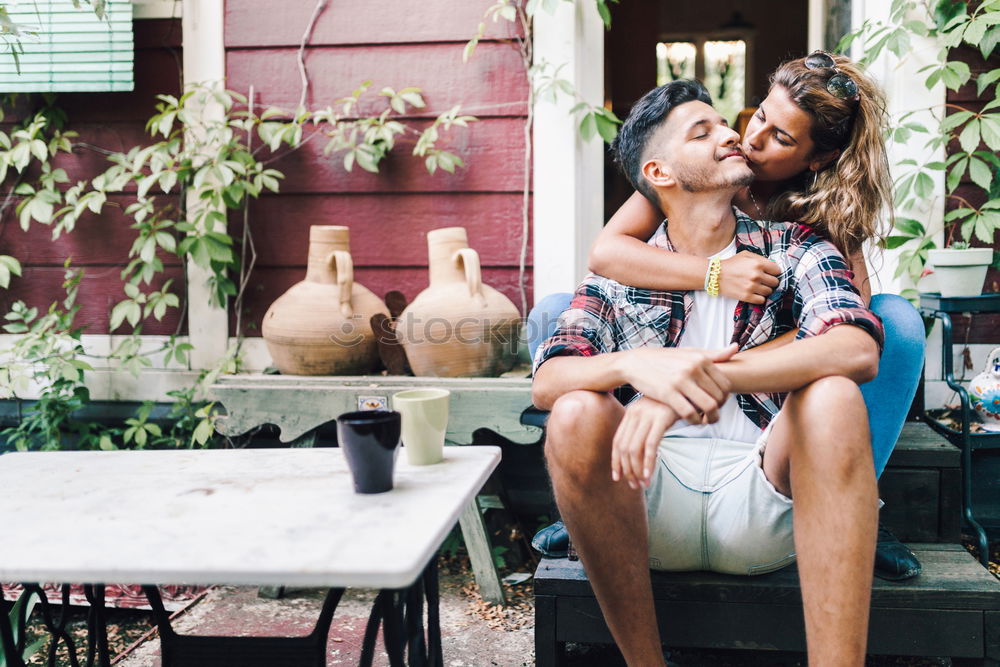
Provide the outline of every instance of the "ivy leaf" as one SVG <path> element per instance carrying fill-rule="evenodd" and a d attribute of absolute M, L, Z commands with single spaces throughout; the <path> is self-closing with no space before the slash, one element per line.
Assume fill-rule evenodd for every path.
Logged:
<path fill-rule="evenodd" d="M 594 137 L 597 132 L 597 125 L 594 113 L 587 113 L 583 118 L 579 126 L 579 133 L 584 140 L 588 141 Z"/>
<path fill-rule="evenodd" d="M 610 144 L 616 138 L 618 131 L 618 124 L 602 113 L 595 114 L 595 119 L 597 130 L 605 143 Z"/>
<path fill-rule="evenodd" d="M 1000 213 L 992 212 L 984 212 L 976 218 L 975 233 L 976 238 L 985 243 L 992 244 L 995 231 L 1000 225 Z"/>
<path fill-rule="evenodd" d="M 966 153 L 972 153 L 979 145 L 981 139 L 980 130 L 980 120 L 971 120 L 963 129 L 959 137 L 959 141 L 962 148 Z"/>
<path fill-rule="evenodd" d="M 948 173 L 946 181 L 947 189 L 949 193 L 953 192 L 958 186 L 968 166 L 969 159 L 966 155 L 957 161 Z"/>
<path fill-rule="evenodd" d="M 947 87 L 953 90 L 957 90 L 968 81 L 971 76 L 971 71 L 968 65 L 960 61 L 952 61 L 945 64 L 941 72 L 942 79 Z"/>
<path fill-rule="evenodd" d="M 4 255 L 0 255 L 0 287 L 6 289 L 9 285 L 11 275 L 22 276 L 22 267 L 19 261 L 15 257 Z"/>
<path fill-rule="evenodd" d="M 993 173 L 989 166 L 984 162 L 976 158 L 972 158 L 969 163 L 970 171 L 970 177 L 975 184 L 984 190 L 988 190 L 993 178 Z"/>
<path fill-rule="evenodd" d="M 895 228 L 910 237 L 916 237 L 923 236 L 925 232 L 923 224 L 917 220 L 910 218 L 897 217 L 895 221 Z"/>
<path fill-rule="evenodd" d="M 988 30 L 984 36 L 979 42 L 979 48 L 984 60 L 988 59 L 1000 41 L 1000 27 L 994 26 Z"/>
<path fill-rule="evenodd" d="M 1000 120 L 994 117 L 999 114 L 991 114 L 981 118 L 980 124 L 980 128 L 982 139 L 992 151 L 1000 151 Z"/>
<path fill-rule="evenodd" d="M 975 19 L 969 22 L 964 32 L 963 38 L 965 42 L 973 46 L 978 46 L 986 31 L 989 25 L 984 21 L 979 19 Z"/>
<path fill-rule="evenodd" d="M 214 430 L 211 421 L 208 419 L 203 419 L 194 430 L 192 434 L 192 442 L 202 446 L 204 446 L 212 436 Z"/>
<path fill-rule="evenodd" d="M 886 249 L 895 249 L 914 239 L 912 236 L 907 236 L 893 235 L 885 238 L 884 245 Z"/>
<path fill-rule="evenodd" d="M 960 16 L 964 15 L 966 11 L 966 4 L 961 0 L 941 0 L 934 6 L 934 18 L 935 24 L 938 30 L 942 30 L 953 20 Z"/>

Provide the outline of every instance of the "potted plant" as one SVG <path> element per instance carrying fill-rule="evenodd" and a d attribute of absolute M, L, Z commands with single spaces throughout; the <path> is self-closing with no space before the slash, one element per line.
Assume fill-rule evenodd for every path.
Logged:
<path fill-rule="evenodd" d="M 940 293 L 944 297 L 977 296 L 981 294 L 988 269 L 993 259 L 993 252 L 991 248 L 970 247 L 968 243 L 959 241 L 946 248 L 930 249 L 928 253 L 928 261 L 932 265 Z"/>

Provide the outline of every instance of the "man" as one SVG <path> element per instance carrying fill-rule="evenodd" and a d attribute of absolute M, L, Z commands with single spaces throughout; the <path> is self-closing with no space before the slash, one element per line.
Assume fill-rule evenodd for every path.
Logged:
<path fill-rule="evenodd" d="M 882 328 L 852 286 L 845 261 L 833 247 L 800 224 L 756 222 L 731 207 L 733 195 L 753 179 L 733 132 L 713 108 L 701 83 L 679 80 L 651 91 L 634 106 L 612 150 L 632 183 L 667 214 L 652 244 L 710 258 L 705 292 L 672 292 L 632 288 L 592 274 L 581 284 L 555 332 L 536 353 L 533 398 L 536 407 L 552 410 L 547 425 L 546 456 L 559 509 L 583 561 L 608 624 L 629 665 L 664 665 L 653 605 L 648 568 L 757 574 L 784 567 L 797 555 L 803 595 L 810 666 L 863 665 L 877 518 L 877 495 L 865 408 L 857 385 L 876 375 Z M 763 307 L 727 299 L 712 288 L 714 261 L 744 250 L 754 251 L 780 263 L 780 283 Z M 629 384 L 641 395 L 624 407 L 608 392 Z M 801 330 L 796 341 L 752 349 L 795 327 Z"/>

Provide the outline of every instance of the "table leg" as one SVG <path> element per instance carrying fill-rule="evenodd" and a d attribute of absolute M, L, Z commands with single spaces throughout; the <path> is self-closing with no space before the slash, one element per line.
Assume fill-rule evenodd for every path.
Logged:
<path fill-rule="evenodd" d="M 359 667 L 371 667 L 373 663 L 374 651 L 377 638 L 378 629 L 382 616 L 383 605 L 381 600 L 388 591 L 380 591 L 375 600 L 367 622 L 362 645 L 362 652 L 359 661 Z"/>
<path fill-rule="evenodd" d="M 278 664 L 284 667 L 322 667 L 326 665 L 327 642 L 331 621 L 344 589 L 330 589 L 325 600 L 315 627 L 309 635 L 293 637 L 251 637 L 179 635 L 172 628 L 169 617 L 162 603 L 158 590 L 155 586 L 143 586 L 144 591 L 151 604 L 161 637 L 161 660 L 163 667 L 273 667 Z"/>
<path fill-rule="evenodd" d="M 440 625 L 439 602 L 439 588 L 437 564 L 437 559 L 435 556 L 428 565 L 422 578 L 427 602 L 427 625 L 428 667 L 443 667 L 443 658 Z M 419 580 L 416 585 L 420 584 Z"/>
<path fill-rule="evenodd" d="M 389 594 L 384 596 L 382 600 L 383 634 L 384 643 L 391 667 L 405 667 L 404 658 L 406 642 L 402 629 L 403 606 L 401 600 L 401 591 L 385 591 Z"/>
<path fill-rule="evenodd" d="M 431 560 L 418 580 L 406 590 L 384 589 L 378 593 L 366 625 L 359 667 L 372 667 L 379 626 L 383 627 L 384 646 L 392 666 L 404 665 L 404 653 L 408 667 L 443 667 L 443 659 L 440 626 L 437 562 L 436 557 Z M 425 639 L 423 624 L 423 599 L 427 600 L 427 626 Z"/>
<path fill-rule="evenodd" d="M 105 615 L 105 587 L 102 583 L 93 585 L 84 585 L 85 596 L 90 606 L 88 614 L 88 639 L 86 663 L 87 667 L 93 667 L 95 654 L 100 667 L 110 667 L 110 656 L 108 647 L 107 630 Z"/>
<path fill-rule="evenodd" d="M 423 580 L 422 578 L 406 591 L 405 621 L 408 638 L 408 645 L 409 667 L 426 667 L 427 661 L 427 652 L 423 619 Z"/>

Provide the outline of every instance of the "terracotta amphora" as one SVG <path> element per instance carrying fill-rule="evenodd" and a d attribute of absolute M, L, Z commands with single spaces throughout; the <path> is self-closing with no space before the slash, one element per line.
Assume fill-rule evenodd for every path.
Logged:
<path fill-rule="evenodd" d="M 368 289 L 354 282 L 352 258 L 349 251 L 349 229 L 343 226 L 311 226 L 306 278 L 287 291 L 272 304 L 263 319 L 262 332 L 275 366 L 284 374 L 317 375 L 355 375 L 373 371 L 379 363 L 376 342 L 369 322 L 372 315 L 378 313 L 389 314 L 385 304 Z"/>
<path fill-rule="evenodd" d="M 457 377 L 475 377 L 496 376 L 511 369 L 514 365 L 521 320 L 517 309 L 511 301 L 497 290 L 482 283 L 479 254 L 468 246 L 466 230 L 460 227 L 436 229 L 427 234 L 429 257 L 430 286 L 418 295 L 401 314 L 396 327 L 396 334 L 403 346 L 414 374 L 420 376 Z"/>

